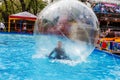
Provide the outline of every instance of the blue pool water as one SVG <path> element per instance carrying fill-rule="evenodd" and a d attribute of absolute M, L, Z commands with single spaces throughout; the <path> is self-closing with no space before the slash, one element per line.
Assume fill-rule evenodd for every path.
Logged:
<path fill-rule="evenodd" d="M 96 49 L 93 52 L 87 59 L 86 61 L 73 66 L 68 64 L 65 64 L 61 62 L 57 61 L 53 61 L 49 60 L 46 58 L 33 58 L 33 55 L 35 55 L 35 40 L 33 36 L 27 35 L 8 34 L 0 34 L 0 80 L 120 80 L 120 57 L 115 56 L 105 52 L 100 51 Z"/>

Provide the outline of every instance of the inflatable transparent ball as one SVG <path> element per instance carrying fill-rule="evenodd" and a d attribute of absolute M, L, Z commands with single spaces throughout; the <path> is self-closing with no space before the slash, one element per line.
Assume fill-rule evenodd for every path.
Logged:
<path fill-rule="evenodd" d="M 93 11 L 84 4 L 79 1 L 75 0 L 61 0 L 59 1 L 58 1 L 49 5 L 38 14 L 38 17 L 36 23 L 35 29 L 34 31 L 36 38 L 38 53 L 44 54 L 48 54 L 57 46 L 57 42 L 60 41 L 62 42 L 63 48 L 64 48 L 66 53 L 71 59 L 76 60 L 82 60 L 82 61 L 86 59 L 94 49 L 95 47 L 95 43 L 98 35 L 99 29 L 98 25 L 98 21 Z"/>

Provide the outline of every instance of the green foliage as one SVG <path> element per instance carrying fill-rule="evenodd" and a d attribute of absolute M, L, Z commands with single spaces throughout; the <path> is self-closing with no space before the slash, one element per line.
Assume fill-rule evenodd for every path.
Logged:
<path fill-rule="evenodd" d="M 48 4 L 46 3 L 41 0 L 3 0 L 2 5 L 0 5 L 0 21 L 4 21 L 7 22 L 8 20 L 8 16 L 12 14 L 14 14 L 20 12 L 27 11 L 36 15 L 38 13 Z"/>

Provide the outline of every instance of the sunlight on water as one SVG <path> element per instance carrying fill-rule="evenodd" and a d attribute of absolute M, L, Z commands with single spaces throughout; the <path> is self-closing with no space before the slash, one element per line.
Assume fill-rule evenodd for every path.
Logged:
<path fill-rule="evenodd" d="M 59 40 L 63 41 L 64 46 L 66 53 L 74 60 L 49 60 L 45 55 L 49 54 L 56 46 L 56 44 L 58 40 L 58 38 L 53 36 L 44 36 L 38 36 L 42 38 L 36 38 L 36 40 L 39 40 L 39 44 L 37 43 L 36 42 L 33 36 L 24 35 L 20 35 L 14 34 L 15 35 L 9 34 L 0 34 L 1 35 L 0 42 L 2 42 L 4 41 L 7 45 L 0 44 L 0 80 L 49 80 L 47 79 L 52 80 L 120 80 L 120 75 L 119 70 L 120 72 L 120 57 L 98 50 L 95 49 L 86 60 L 81 62 L 81 60 L 75 60 L 77 55 L 77 54 L 72 53 L 76 56 L 72 56 L 72 54 L 67 53 L 68 52 L 72 52 L 72 50 L 75 50 L 70 48 L 75 48 L 76 52 L 79 53 L 79 50 L 77 50 L 77 45 L 80 46 L 77 44 L 75 44 L 75 42 L 70 40 L 66 40 L 66 42 L 63 38 L 59 38 Z M 35 43 L 39 45 L 37 45 L 35 47 Z M 71 51 L 67 51 L 66 49 L 70 50 Z M 69 43 L 71 45 L 66 45 Z M 71 47 L 74 46 L 76 47 Z M 37 52 L 36 50 L 37 48 Z"/>

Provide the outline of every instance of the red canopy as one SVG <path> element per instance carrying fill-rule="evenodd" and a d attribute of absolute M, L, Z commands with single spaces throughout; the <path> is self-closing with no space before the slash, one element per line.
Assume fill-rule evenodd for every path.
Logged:
<path fill-rule="evenodd" d="M 15 20 L 13 21 L 18 20 L 23 20 L 36 21 L 36 18 L 38 18 L 34 15 L 30 13 L 25 11 L 26 12 L 22 12 L 15 14 L 13 14 L 9 16 L 8 28 L 8 32 L 10 32 L 10 24 L 11 20 Z"/>
<path fill-rule="evenodd" d="M 34 15 L 30 13 L 25 11 L 26 12 L 22 12 L 15 14 L 10 15 L 9 18 L 14 18 L 17 19 L 15 18 L 19 19 L 30 20 L 36 20 L 37 17 Z"/>

